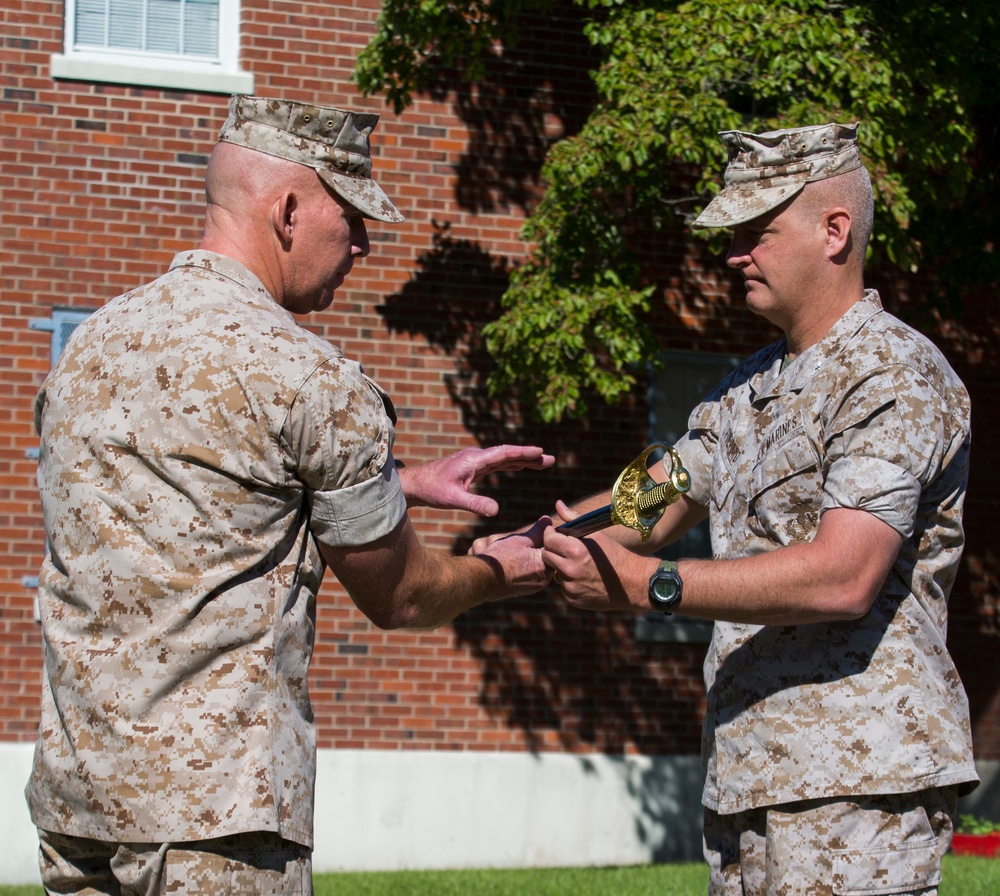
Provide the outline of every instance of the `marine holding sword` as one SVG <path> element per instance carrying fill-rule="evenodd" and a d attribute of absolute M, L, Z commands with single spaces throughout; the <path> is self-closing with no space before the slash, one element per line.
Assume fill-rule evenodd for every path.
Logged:
<path fill-rule="evenodd" d="M 733 894 L 937 893 L 941 856 L 949 849 L 957 797 L 979 782 L 973 762 L 968 701 L 946 646 L 947 602 L 964 544 L 962 513 L 970 452 L 970 407 L 967 392 L 941 353 L 927 339 L 883 310 L 878 294 L 863 285 L 863 265 L 873 219 L 872 188 L 857 147 L 857 127 L 833 124 L 760 134 L 723 132 L 729 155 L 724 187 L 693 224 L 732 230 L 727 262 L 745 281 L 747 306 L 783 330 L 783 337 L 750 357 L 691 412 L 688 431 L 674 447 L 690 479 L 647 534 L 619 525 L 578 538 L 571 527 L 546 529 L 543 554 L 570 605 L 584 609 L 680 612 L 716 622 L 704 666 L 708 706 L 703 731 L 704 847 L 714 896 Z M 708 517 L 714 559 L 659 563 L 653 553 Z M 609 502 L 605 494 L 572 509 L 556 505 L 564 520 Z M 670 463 L 650 468 L 657 480 L 666 479 Z"/>

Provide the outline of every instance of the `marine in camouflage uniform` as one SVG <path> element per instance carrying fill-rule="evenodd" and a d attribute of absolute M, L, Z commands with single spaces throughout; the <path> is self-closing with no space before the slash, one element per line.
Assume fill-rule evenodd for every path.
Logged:
<path fill-rule="evenodd" d="M 716 623 L 705 666 L 708 703 L 703 745 L 706 768 L 705 806 L 725 814 L 823 798 L 916 792 L 975 780 L 967 699 L 945 644 L 948 593 L 956 575 L 963 542 L 961 513 L 968 471 L 969 407 L 967 392 L 933 344 L 882 310 L 877 294 L 869 291 L 826 336 L 784 369 L 784 342 L 770 346 L 741 365 L 690 417 L 690 435 L 678 445 L 697 490 L 693 499 L 710 503 L 713 557 L 745 557 L 812 538 L 823 511 L 836 507 L 859 508 L 880 518 L 906 538 L 872 610 L 859 620 L 792 626 Z M 836 856 L 857 880 L 896 879 L 903 893 L 934 882 L 943 843 L 917 841 Z"/>
<path fill-rule="evenodd" d="M 976 784 L 967 698 L 946 645 L 948 599 L 964 544 L 962 514 L 970 451 L 970 406 L 966 389 L 933 343 L 883 310 L 877 293 L 858 286 L 867 233 L 844 234 L 843 205 L 871 207 L 870 188 L 856 145 L 857 127 L 829 125 L 765 134 L 723 133 L 730 157 L 725 186 L 694 226 L 734 228 L 729 264 L 745 272 L 750 306 L 787 330 L 785 337 L 746 360 L 690 414 L 689 431 L 675 446 L 691 476 L 691 491 L 665 514 L 649 545 L 658 548 L 708 513 L 714 560 L 657 564 L 652 575 L 669 579 L 674 609 L 716 620 L 705 664 L 707 708 L 703 737 L 705 844 L 713 894 L 763 894 L 935 893 L 959 795 Z M 596 572 L 588 579 L 580 543 L 552 532 L 545 541 L 570 602 L 593 609 L 608 608 Z M 821 332 L 803 340 L 796 326 L 815 311 L 788 284 L 808 291 L 820 275 L 847 272 L 853 255 L 858 272 L 842 278 L 857 300 L 830 302 L 838 313 Z M 652 562 L 602 541 L 634 608 L 649 610 L 646 581 Z M 823 539 L 829 583 L 795 577 L 814 560 L 802 548 Z M 793 268 L 813 250 L 821 259 L 782 278 L 774 258 Z M 810 185 L 822 182 L 827 202 L 820 217 Z M 873 539 L 845 538 L 845 520 Z M 820 529 L 830 511 L 838 512 L 839 529 Z M 636 550 L 640 547 L 619 531 L 617 541 Z"/>
<path fill-rule="evenodd" d="M 288 308 L 304 301 L 299 292 L 280 289 L 266 258 L 277 238 L 264 226 L 269 239 L 242 247 L 245 262 L 205 248 L 179 254 L 163 277 L 111 301 L 79 327 L 39 394 L 35 415 L 42 446 L 38 478 L 50 551 L 41 572 L 39 597 L 45 652 L 42 722 L 26 799 L 40 833 L 43 882 L 57 891 L 160 893 L 183 883 L 185 892 L 223 893 L 233 881 L 246 892 L 311 892 L 315 732 L 307 685 L 319 588 L 329 561 L 361 607 L 381 624 L 396 625 L 392 604 L 435 594 L 434 616 L 422 620 L 419 604 L 402 621 L 436 623 L 482 600 L 538 590 L 548 580 L 544 566 L 507 558 L 433 557 L 408 540 L 407 500 L 470 509 L 475 502 L 462 490 L 485 472 L 551 463 L 539 450 L 500 446 L 429 465 L 435 475 L 412 474 L 407 491 L 392 456 L 395 415 L 390 399 L 355 362 L 298 324 Z M 295 228 L 307 228 L 312 213 L 336 271 L 314 258 L 315 269 L 333 281 L 369 248 L 361 216 L 389 222 L 403 219 L 370 175 L 369 134 L 378 116 L 237 95 L 220 135 L 221 167 L 263 165 L 297 177 L 294 196 Z M 367 550 L 394 582 L 407 581 L 410 561 L 428 562 L 427 587 L 406 598 L 358 563 Z M 202 245 L 239 245 L 258 224 L 236 217 Z M 282 265 L 289 246 L 312 232 L 282 233 Z M 220 182 L 235 177 L 228 169 L 208 176 Z M 254 199 L 235 191 L 237 210 Z M 287 283 L 297 271 L 279 268 Z"/>

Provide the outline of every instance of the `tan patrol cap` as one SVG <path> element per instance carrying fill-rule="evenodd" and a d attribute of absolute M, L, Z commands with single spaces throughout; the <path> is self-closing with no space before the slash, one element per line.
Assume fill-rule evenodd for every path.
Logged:
<path fill-rule="evenodd" d="M 739 131 L 726 131 L 719 134 L 730 155 L 725 174 L 725 185 L 691 225 L 695 228 L 730 227 L 747 222 L 771 210 L 800 192 L 806 183 L 831 177 L 862 167 L 857 144 L 858 125 L 827 124 L 816 126 L 755 134 Z"/>
<path fill-rule="evenodd" d="M 218 140 L 242 146 L 314 168 L 322 180 L 342 198 L 366 217 L 385 222 L 400 223 L 405 219 L 371 176 L 372 166 L 369 137 L 380 117 L 374 113 L 358 113 L 288 101 L 236 94 L 231 97 L 229 115 L 219 133 Z"/>

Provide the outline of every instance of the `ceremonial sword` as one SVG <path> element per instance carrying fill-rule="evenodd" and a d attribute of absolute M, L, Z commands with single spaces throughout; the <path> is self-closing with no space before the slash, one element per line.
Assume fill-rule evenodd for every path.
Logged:
<path fill-rule="evenodd" d="M 645 542 L 667 506 L 675 501 L 690 488 L 690 477 L 676 449 L 657 443 L 650 445 L 622 471 L 612 490 L 612 499 L 610 504 L 584 514 L 557 527 L 557 531 L 580 538 L 613 525 L 624 525 L 638 531 Z M 659 448 L 665 451 L 663 462 L 669 455 L 671 464 L 667 481 L 658 484 L 648 473 L 647 460 L 650 454 Z"/>

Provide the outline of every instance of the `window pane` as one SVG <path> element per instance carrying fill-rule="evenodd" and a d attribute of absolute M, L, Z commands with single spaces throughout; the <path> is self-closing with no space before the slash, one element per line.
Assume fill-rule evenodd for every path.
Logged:
<path fill-rule="evenodd" d="M 147 42 L 146 49 L 156 52 L 173 53 L 181 53 L 180 32 L 181 0 L 149 0 L 148 8 L 147 35 Z"/>
<path fill-rule="evenodd" d="M 75 20 L 75 42 L 76 46 L 105 47 L 142 51 L 159 54 L 175 54 L 216 59 L 219 53 L 219 0 L 77 0 Z"/>
<path fill-rule="evenodd" d="M 219 4 L 218 0 L 185 0 L 184 11 L 183 50 L 185 54 L 215 57 L 218 53 L 218 32 Z"/>
<path fill-rule="evenodd" d="M 109 47 L 129 49 L 142 49 L 143 25 L 143 0 L 110 0 L 109 4 L 110 20 L 108 42 Z"/>
<path fill-rule="evenodd" d="M 93 46 L 106 46 L 106 24 L 107 20 L 105 0 L 78 0 L 76 6 L 75 29 L 75 40 L 77 44 Z"/>
<path fill-rule="evenodd" d="M 53 309 L 52 314 L 51 362 L 53 366 L 76 327 L 81 323 L 92 313 L 92 309 L 84 310 L 65 310 Z"/>

